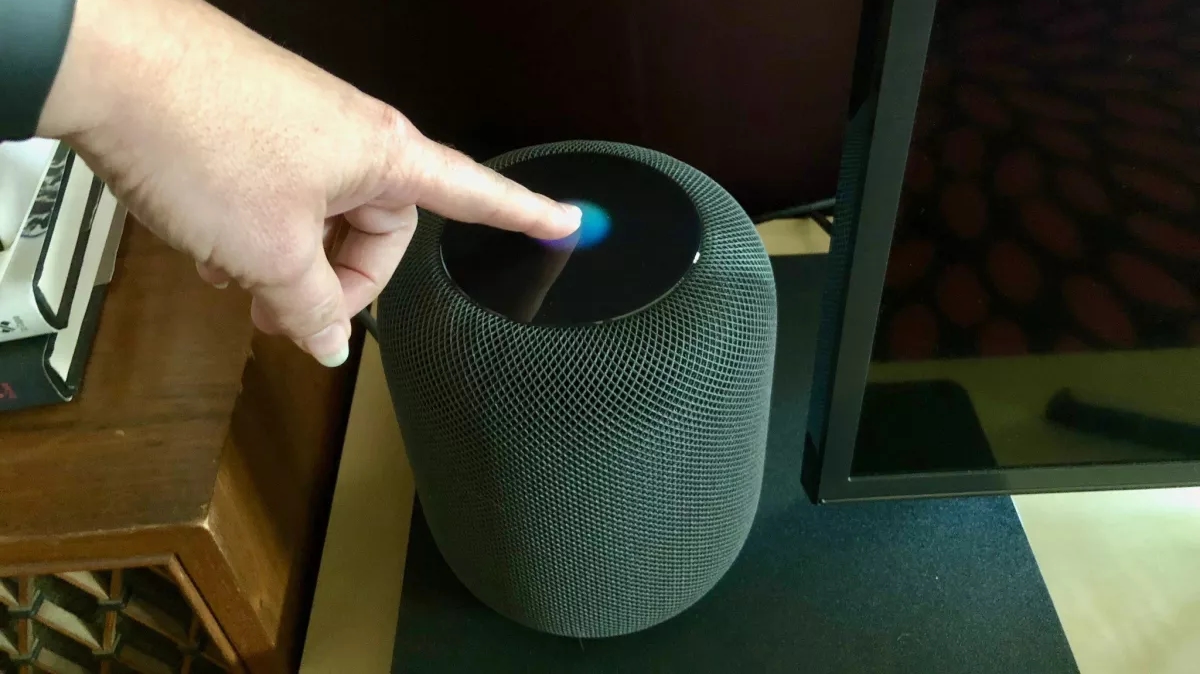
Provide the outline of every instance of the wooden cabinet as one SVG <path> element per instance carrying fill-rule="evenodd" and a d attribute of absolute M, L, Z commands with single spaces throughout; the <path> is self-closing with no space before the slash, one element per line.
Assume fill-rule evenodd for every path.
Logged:
<path fill-rule="evenodd" d="M 30 656 L 39 656 L 38 670 L 68 674 L 83 672 L 233 671 L 286 672 L 296 671 L 362 338 L 355 334 L 350 362 L 335 371 L 321 367 L 287 341 L 255 333 L 249 318 L 249 298 L 239 289 L 217 290 L 200 281 L 190 261 L 130 222 L 80 396 L 72 403 L 0 415 L 0 670 L 30 671 Z"/>

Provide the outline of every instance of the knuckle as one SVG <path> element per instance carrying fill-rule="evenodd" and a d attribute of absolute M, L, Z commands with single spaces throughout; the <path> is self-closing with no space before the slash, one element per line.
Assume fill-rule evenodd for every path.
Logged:
<path fill-rule="evenodd" d="M 334 323 L 344 320 L 341 295 L 337 290 L 337 286 L 316 288 L 310 279 L 301 278 L 277 286 L 269 301 L 276 316 L 282 332 L 290 338 L 300 340 L 308 338 Z"/>
<path fill-rule="evenodd" d="M 310 334 L 326 327 L 332 323 L 344 319 L 340 314 L 341 306 L 341 298 L 339 294 L 331 293 L 326 293 L 313 304 L 309 316 L 307 331 Z M 305 334 L 299 336 L 309 336 Z"/>
<path fill-rule="evenodd" d="M 424 178 L 420 171 L 421 161 L 414 149 L 419 147 L 422 136 L 420 132 L 405 115 L 390 105 L 380 102 L 374 113 L 375 132 L 371 134 L 370 147 L 373 151 L 378 153 L 377 167 L 379 178 L 393 185 L 414 187 L 416 182 Z"/>
<path fill-rule="evenodd" d="M 282 230 L 269 235 L 259 252 L 265 268 L 270 270 L 264 281 L 270 283 L 285 283 L 297 281 L 307 271 L 314 261 L 315 247 L 306 237 L 290 235 L 289 229 L 283 228 Z"/>
<path fill-rule="evenodd" d="M 301 341 L 313 336 L 329 326 L 343 319 L 339 314 L 338 305 L 333 298 L 319 300 L 299 312 L 289 312 L 281 313 L 278 317 L 278 321 L 283 334 L 292 340 Z"/>
<path fill-rule="evenodd" d="M 403 144 L 412 139 L 417 132 L 414 126 L 407 117 L 395 108 L 383 103 L 379 115 L 380 131 L 397 143 Z"/>
<path fill-rule="evenodd" d="M 415 127 L 407 117 L 391 105 L 381 103 L 375 114 L 377 139 L 383 139 L 378 145 L 389 150 L 389 154 L 394 156 L 397 150 L 401 150 L 412 141 L 418 133 Z"/>

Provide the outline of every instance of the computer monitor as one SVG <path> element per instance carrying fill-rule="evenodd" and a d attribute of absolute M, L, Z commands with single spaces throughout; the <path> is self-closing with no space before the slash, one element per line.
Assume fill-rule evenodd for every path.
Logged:
<path fill-rule="evenodd" d="M 1005 493 L 1200 484 L 1200 6 L 1169 0 L 914 0 L 905 2 L 865 1 L 843 159 L 807 439 L 804 482 L 811 496 L 820 501 L 960 494 Z"/>

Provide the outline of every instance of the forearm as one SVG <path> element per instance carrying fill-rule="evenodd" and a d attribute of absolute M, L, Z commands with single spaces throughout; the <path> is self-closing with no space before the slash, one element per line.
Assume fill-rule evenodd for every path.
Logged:
<path fill-rule="evenodd" d="M 74 14 L 75 0 L 0 0 L 0 140 L 24 139 L 38 132 L 38 124 L 63 59 Z"/>

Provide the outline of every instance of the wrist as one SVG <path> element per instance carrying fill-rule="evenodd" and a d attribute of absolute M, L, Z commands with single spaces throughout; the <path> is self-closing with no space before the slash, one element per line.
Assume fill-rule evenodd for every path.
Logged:
<path fill-rule="evenodd" d="M 98 34 L 96 19 L 97 3 L 93 0 L 76 0 L 74 14 L 66 47 L 56 76 L 38 122 L 37 135 L 44 137 L 61 138 L 84 131 L 95 124 L 106 112 L 107 102 L 96 94 L 103 94 L 103 85 L 95 81 L 93 70 L 97 70 Z"/>
<path fill-rule="evenodd" d="M 112 125 L 139 103 L 138 98 L 154 88 L 172 61 L 169 41 L 163 39 L 161 26 L 156 26 L 159 0 L 77 0 L 70 33 L 62 61 L 39 120 L 37 135 L 67 140 L 84 137 Z"/>

